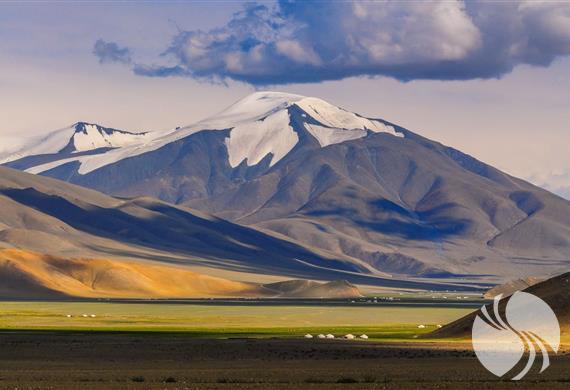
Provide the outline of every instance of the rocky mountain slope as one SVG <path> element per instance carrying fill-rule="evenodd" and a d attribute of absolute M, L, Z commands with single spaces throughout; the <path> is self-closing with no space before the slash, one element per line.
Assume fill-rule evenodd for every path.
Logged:
<path fill-rule="evenodd" d="M 213 117 L 190 126 L 158 133 L 130 144 L 81 155 L 61 156 L 46 162 L 45 155 L 17 159 L 4 158 L 5 165 L 61 179 L 117 196 L 149 196 L 201 210 L 238 223 L 273 232 L 354 262 L 374 271 L 398 277 L 477 279 L 495 282 L 540 274 L 562 272 L 570 267 L 570 202 L 521 180 L 508 175 L 465 154 L 383 120 L 365 118 L 315 98 L 272 92 L 256 92 Z"/>
<path fill-rule="evenodd" d="M 21 258 L 16 274 L 21 275 L 26 265 L 24 274 L 67 279 L 70 275 L 62 270 L 59 258 L 68 259 L 65 269 L 85 268 L 93 272 L 98 268 L 105 277 L 112 277 L 107 273 L 120 267 L 119 275 L 141 275 L 143 281 L 146 270 L 159 265 L 164 268 L 152 274 L 165 273 L 164 266 L 183 267 L 190 272 L 226 279 L 251 282 L 257 285 L 277 279 L 303 278 L 329 281 L 345 279 L 351 282 L 376 286 L 431 289 L 473 289 L 470 285 L 463 283 L 453 286 L 439 282 L 390 279 L 362 262 L 309 247 L 294 241 L 252 228 L 239 225 L 181 206 L 176 206 L 150 198 L 119 199 L 57 180 L 0 167 L 0 248 L 21 250 L 25 253 L 36 253 L 32 260 Z M 14 261 L 4 264 L 4 271 L 15 265 Z M 44 287 L 53 283 L 47 282 L 38 284 Z M 46 270 L 55 273 L 51 277 Z M 1 279 L 5 285 L 8 279 Z"/>

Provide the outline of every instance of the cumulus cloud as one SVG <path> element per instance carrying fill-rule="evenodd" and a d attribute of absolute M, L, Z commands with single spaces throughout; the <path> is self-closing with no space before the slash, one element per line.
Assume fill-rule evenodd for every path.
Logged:
<path fill-rule="evenodd" d="M 107 42 L 101 39 L 100 39 L 95 42 L 93 49 L 93 53 L 99 60 L 100 64 L 109 63 L 116 63 L 131 64 L 131 54 L 129 48 L 122 48 L 117 44 L 113 42 Z"/>
<path fill-rule="evenodd" d="M 529 1 L 499 3 L 482 1 L 378 2 L 326 2 L 281 0 L 273 7 L 250 2 L 224 26 L 207 31 L 180 31 L 162 55 L 172 61 L 167 65 L 136 64 L 133 68 L 136 74 L 155 77 L 184 76 L 213 81 L 237 80 L 256 85 L 282 84 L 342 79 L 353 76 L 388 76 L 404 81 L 418 79 L 463 80 L 477 78 L 498 78 L 522 63 L 547 67 L 556 57 L 570 55 L 570 3 Z M 120 49 L 117 44 L 101 42 L 101 46 L 113 53 L 109 58 L 131 58 L 127 49 Z"/>

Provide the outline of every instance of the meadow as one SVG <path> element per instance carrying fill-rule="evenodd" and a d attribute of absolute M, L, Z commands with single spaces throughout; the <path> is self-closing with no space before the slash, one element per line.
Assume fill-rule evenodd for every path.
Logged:
<path fill-rule="evenodd" d="M 259 337 L 270 336 L 301 336 L 307 333 L 332 333 L 337 335 L 366 333 L 371 338 L 412 338 L 417 335 L 434 330 L 440 324 L 445 324 L 473 311 L 471 307 L 434 307 L 372 306 L 284 305 L 276 306 L 254 305 L 209 305 L 154 303 L 71 302 L 0 302 L 0 331 L 28 330 L 129 332 L 183 332 L 189 336 L 221 338 L 245 336 Z M 426 328 L 418 328 L 422 324 Z"/>

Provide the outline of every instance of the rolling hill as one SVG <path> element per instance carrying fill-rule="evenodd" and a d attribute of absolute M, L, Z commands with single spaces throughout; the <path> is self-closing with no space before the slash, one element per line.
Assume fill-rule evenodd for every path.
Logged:
<path fill-rule="evenodd" d="M 523 291 L 533 294 L 543 300 L 552 308 L 558 319 L 562 331 L 567 337 L 570 333 L 570 272 L 554 277 L 524 289 Z M 457 320 L 430 334 L 429 337 L 443 338 L 452 337 L 471 337 L 471 333 L 473 322 L 479 311 L 479 310 Z M 503 316 L 505 306 L 508 298 L 503 298 L 500 302 L 499 307 L 499 311 Z M 487 312 L 493 313 L 492 303 L 487 306 Z"/>
<path fill-rule="evenodd" d="M 487 299 L 492 299 L 496 296 L 501 295 L 504 297 L 508 297 L 517 291 L 521 291 L 527 288 L 540 282 L 544 281 L 544 278 L 536 277 L 528 277 L 526 278 L 513 280 L 503 284 L 498 285 L 485 292 L 484 297 Z"/>
<path fill-rule="evenodd" d="M 361 294 L 357 287 L 345 281 L 321 282 L 305 280 L 293 280 L 266 284 L 239 282 L 189 271 L 186 267 L 155 263 L 102 259 L 68 258 L 46 255 L 18 249 L 1 249 L 0 254 L 0 299 L 35 299 L 106 298 L 220 298 L 224 297 L 307 298 L 337 298 L 360 297 Z"/>
<path fill-rule="evenodd" d="M 350 258 L 310 248 L 294 241 L 249 227 L 238 225 L 210 215 L 150 198 L 119 199 L 57 180 L 0 167 L 0 248 L 9 251 L 0 253 L 2 282 L 5 286 L 16 285 L 35 293 L 41 290 L 48 295 L 59 294 L 85 296 L 143 295 L 156 288 L 153 296 L 196 296 L 200 292 L 206 295 L 223 295 L 221 290 L 179 284 L 182 273 L 190 280 L 217 280 L 230 286 L 226 295 L 233 296 L 242 288 L 244 296 L 250 296 L 240 283 L 245 282 L 255 286 L 295 278 L 312 279 L 325 281 L 346 280 L 353 283 L 411 289 L 473 289 L 479 286 L 467 283 L 454 284 L 435 281 L 406 280 L 390 278 Z M 79 273 L 104 275 L 105 289 L 73 287 L 77 282 L 73 276 Z M 332 296 L 344 291 L 356 294 L 345 282 L 329 285 Z M 262 294 L 273 296 L 290 294 L 263 287 L 270 292 Z M 315 286 L 317 293 L 307 292 L 310 297 L 323 292 L 328 288 Z M 172 272 L 171 282 L 174 286 L 168 286 L 166 274 Z M 92 284 L 81 277 L 78 282 L 88 286 Z M 158 287 L 162 282 L 166 286 L 163 294 Z M 62 283 L 69 287 L 54 288 Z M 117 282 L 114 287 L 109 280 Z"/>
<path fill-rule="evenodd" d="M 232 281 L 191 272 L 179 266 L 150 264 L 101 259 L 70 259 L 14 249 L 5 249 L 0 251 L 0 298 L 61 299 L 74 297 L 91 298 L 155 298 L 257 296 L 267 295 L 267 291 L 258 285 Z"/>

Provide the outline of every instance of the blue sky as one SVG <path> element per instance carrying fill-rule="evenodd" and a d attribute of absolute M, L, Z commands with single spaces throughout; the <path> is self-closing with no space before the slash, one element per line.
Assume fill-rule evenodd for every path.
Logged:
<path fill-rule="evenodd" d="M 458 148 L 515 175 L 570 197 L 570 109 L 570 4 L 558 2 L 445 2 L 391 2 L 384 4 L 365 2 L 242 3 L 238 2 L 32 2 L 0 2 L 0 135 L 4 145 L 29 135 L 60 128 L 82 119 L 129 130 L 163 129 L 188 124 L 215 112 L 256 89 L 271 89 L 316 96 L 365 115 L 390 120 L 426 136 Z"/>

